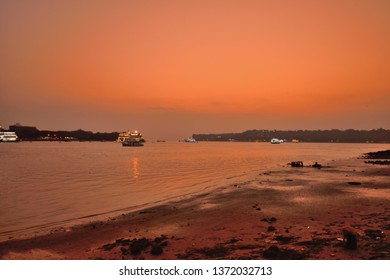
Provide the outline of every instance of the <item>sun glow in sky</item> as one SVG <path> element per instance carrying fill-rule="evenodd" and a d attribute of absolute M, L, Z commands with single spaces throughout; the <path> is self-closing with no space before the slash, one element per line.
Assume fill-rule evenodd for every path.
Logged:
<path fill-rule="evenodd" d="M 363 1 L 358 0 L 324 1 L 169 1 L 0 1 L 0 124 L 4 127 L 18 122 L 44 129 L 115 131 L 140 129 L 147 138 L 177 139 L 196 133 L 240 132 L 249 129 L 359 129 L 390 128 L 390 1 L 383 0 Z"/>

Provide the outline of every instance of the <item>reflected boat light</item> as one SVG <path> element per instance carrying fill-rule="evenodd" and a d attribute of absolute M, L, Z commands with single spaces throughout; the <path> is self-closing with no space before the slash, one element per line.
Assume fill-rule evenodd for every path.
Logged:
<path fill-rule="evenodd" d="M 133 158 L 132 161 L 132 169 L 133 179 L 138 180 L 139 178 L 139 166 L 138 168 L 139 162 L 139 158 Z"/>

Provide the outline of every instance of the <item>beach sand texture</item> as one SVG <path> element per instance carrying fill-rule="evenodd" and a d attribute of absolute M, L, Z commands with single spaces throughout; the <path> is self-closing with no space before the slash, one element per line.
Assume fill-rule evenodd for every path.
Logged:
<path fill-rule="evenodd" d="M 288 165 L 261 173 L 248 175 L 248 178 L 201 195 L 185 197 L 166 204 L 131 213 L 126 213 L 108 220 L 69 228 L 55 228 L 49 235 L 35 236 L 21 240 L 11 239 L 0 244 L 0 259 L 144 259 L 148 260 L 155 259 L 390 259 L 390 167 L 386 165 L 367 164 L 361 159 L 349 159 L 340 161 L 334 161 L 328 166 L 320 168 L 307 167 L 295 168 Z M 356 239 L 357 248 L 350 248 L 345 232 L 351 232 Z"/>

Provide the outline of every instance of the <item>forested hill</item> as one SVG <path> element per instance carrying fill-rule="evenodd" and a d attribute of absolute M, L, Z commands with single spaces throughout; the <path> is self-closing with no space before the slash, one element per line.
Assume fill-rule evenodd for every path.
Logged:
<path fill-rule="evenodd" d="M 351 129 L 345 130 L 340 130 L 335 129 L 331 130 L 290 130 L 286 131 L 280 130 L 250 130 L 240 133 L 205 134 L 194 134 L 192 137 L 198 141 L 234 141 L 253 142 L 257 141 L 262 142 L 267 142 L 274 138 L 290 141 L 294 139 L 300 142 L 328 142 L 351 143 L 363 143 L 367 142 L 380 143 L 390 143 L 390 130 L 381 129 L 367 130 L 355 130 Z"/>

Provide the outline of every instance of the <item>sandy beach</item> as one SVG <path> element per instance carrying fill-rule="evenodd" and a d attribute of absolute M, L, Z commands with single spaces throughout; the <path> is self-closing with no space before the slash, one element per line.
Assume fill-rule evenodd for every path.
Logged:
<path fill-rule="evenodd" d="M 76 227 L 53 229 L 50 234 L 22 239 L 11 239 L 0 243 L 0 259 L 144 259 L 148 260 L 153 259 L 390 259 L 390 167 L 386 165 L 367 164 L 361 159 L 349 159 L 331 162 L 319 169 L 308 166 L 299 168 L 286 165 L 257 174 L 250 174 L 247 178 L 203 194 L 182 198 L 166 204 L 131 213 L 124 213 L 120 216 L 104 221 L 81 225 Z M 345 238 L 345 228 L 357 237 L 357 248 L 348 248 Z"/>

